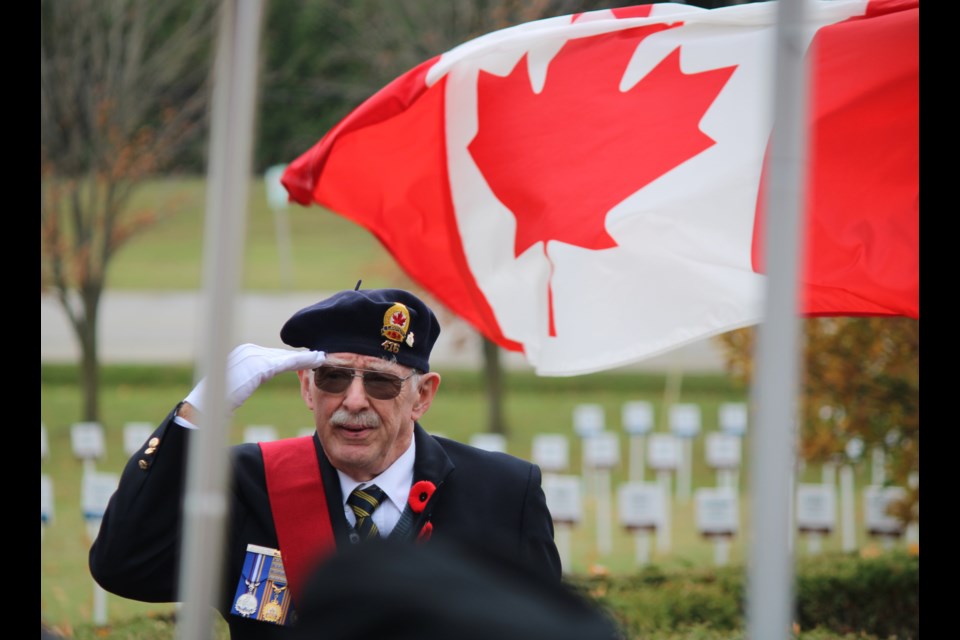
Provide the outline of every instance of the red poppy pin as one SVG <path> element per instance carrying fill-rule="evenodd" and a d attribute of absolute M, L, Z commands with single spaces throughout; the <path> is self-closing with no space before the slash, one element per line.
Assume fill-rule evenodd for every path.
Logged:
<path fill-rule="evenodd" d="M 412 487 L 408 498 L 408 502 L 412 510 L 416 513 L 421 513 L 432 496 L 436 488 L 432 482 L 423 480 L 415 483 Z"/>
<path fill-rule="evenodd" d="M 427 522 L 421 529 L 417 537 L 417 542 L 425 542 L 429 540 L 432 534 L 433 526 L 431 522 Z"/>

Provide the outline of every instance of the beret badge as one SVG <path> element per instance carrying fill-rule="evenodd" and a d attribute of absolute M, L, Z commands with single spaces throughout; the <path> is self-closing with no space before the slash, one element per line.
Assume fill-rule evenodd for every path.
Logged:
<path fill-rule="evenodd" d="M 400 343 L 406 342 L 411 348 L 413 345 L 413 333 L 408 334 L 410 323 L 410 313 L 407 307 L 400 303 L 394 303 L 384 314 L 381 335 L 386 338 L 381 344 L 384 350 L 395 354 L 399 352 Z"/>

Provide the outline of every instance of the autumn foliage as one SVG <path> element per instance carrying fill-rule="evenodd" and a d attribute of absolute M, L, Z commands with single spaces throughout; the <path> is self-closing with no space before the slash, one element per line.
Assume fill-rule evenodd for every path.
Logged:
<path fill-rule="evenodd" d="M 910 481 L 911 474 L 919 474 L 919 321 L 907 318 L 882 318 L 830 317 L 808 319 L 803 322 L 804 350 L 800 413 L 799 456 L 808 463 L 817 464 L 842 461 L 846 444 L 854 437 L 861 439 L 868 450 L 877 446 L 884 449 L 888 482 L 910 488 L 908 502 L 899 507 L 898 516 L 907 521 L 918 519 L 919 488 Z M 750 382 L 755 328 L 746 328 L 717 337 L 726 354 L 728 370 L 737 377 Z"/>

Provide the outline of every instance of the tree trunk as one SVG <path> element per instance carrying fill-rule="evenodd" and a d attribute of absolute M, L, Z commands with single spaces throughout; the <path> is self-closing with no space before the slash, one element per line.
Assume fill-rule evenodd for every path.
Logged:
<path fill-rule="evenodd" d="M 488 432 L 507 435 L 507 429 L 503 415 L 503 393 L 502 384 L 503 374 L 500 362 L 500 353 L 498 345 L 488 339 L 483 338 L 483 355 L 487 394 L 488 408 Z"/>
<path fill-rule="evenodd" d="M 84 291 L 82 295 L 82 313 L 79 321 L 74 323 L 74 328 L 76 332 L 81 351 L 80 383 L 82 394 L 82 420 L 100 422 L 99 391 L 99 362 L 97 333 L 100 296 L 100 289 L 93 291 Z"/>

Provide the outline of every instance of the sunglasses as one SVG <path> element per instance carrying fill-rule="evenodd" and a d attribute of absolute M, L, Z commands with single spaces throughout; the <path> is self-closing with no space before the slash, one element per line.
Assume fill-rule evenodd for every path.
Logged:
<path fill-rule="evenodd" d="M 338 394 L 345 392 L 351 384 L 354 377 L 361 377 L 365 391 L 370 397 L 381 400 L 395 399 L 399 394 L 405 381 L 418 372 L 414 371 L 404 377 L 381 371 L 358 369 L 328 365 L 324 365 L 313 370 L 314 383 L 318 389 L 327 393 Z"/>

